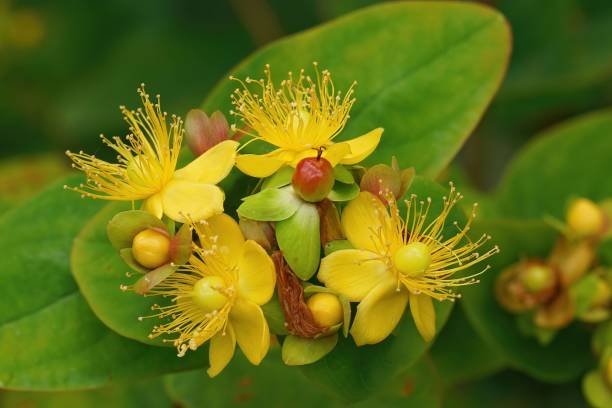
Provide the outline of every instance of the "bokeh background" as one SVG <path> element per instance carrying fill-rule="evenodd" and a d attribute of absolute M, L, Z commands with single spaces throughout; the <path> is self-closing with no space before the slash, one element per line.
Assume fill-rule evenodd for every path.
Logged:
<path fill-rule="evenodd" d="M 231 0 L 205 1 L 189 0 L 75 1 L 71 0 L 21 1 L 0 0 L 0 214 L 33 194 L 46 184 L 69 170 L 69 163 L 62 153 L 67 149 L 83 149 L 93 153 L 101 149 L 98 134 L 123 135 L 125 131 L 118 104 L 137 105 L 136 87 L 143 81 L 151 92 L 162 94 L 166 110 L 182 115 L 198 106 L 217 81 L 252 51 L 276 39 L 306 29 L 351 11 L 378 2 L 371 0 Z M 517 150 L 540 131 L 566 118 L 612 105 L 612 0 L 492 0 L 483 2 L 502 11 L 511 23 L 514 39 L 513 54 L 506 80 L 478 128 L 461 151 L 453 170 L 480 189 L 493 190 L 505 165 Z M 481 383 L 467 386 L 496 401 L 493 406 L 515 406 L 509 393 L 504 405 L 497 398 L 508 386 L 523 389 L 564 406 L 581 405 L 578 384 L 560 388 L 542 385 L 511 372 L 504 372 Z"/>

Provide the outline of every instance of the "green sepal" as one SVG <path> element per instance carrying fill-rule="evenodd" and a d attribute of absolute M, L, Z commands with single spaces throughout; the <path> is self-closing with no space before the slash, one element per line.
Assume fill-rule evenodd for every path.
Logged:
<path fill-rule="evenodd" d="M 139 294 L 144 295 L 150 290 L 168 277 L 177 270 L 177 266 L 172 264 L 165 264 L 149 272 L 138 280 L 134 285 L 134 291 Z"/>
<path fill-rule="evenodd" d="M 170 237 L 172 237 L 175 235 L 176 227 L 176 222 L 170 218 L 164 215 L 162 218 L 162 222 L 166 225 L 166 230 L 167 230 Z"/>
<path fill-rule="evenodd" d="M 280 221 L 285 220 L 292 216 L 303 202 L 293 193 L 292 187 L 282 189 L 272 188 L 266 189 L 254 195 L 245 198 L 237 210 L 238 214 L 242 217 L 258 221 Z"/>
<path fill-rule="evenodd" d="M 144 274 L 148 273 L 150 270 L 142 266 L 137 262 L 133 256 L 131 248 L 124 248 L 119 251 L 120 256 L 129 267 L 138 272 Z"/>
<path fill-rule="evenodd" d="M 315 205 L 307 203 L 303 203 L 291 217 L 276 223 L 276 239 L 286 261 L 296 275 L 303 280 L 308 280 L 315 274 L 318 268 L 320 260 L 321 249 L 319 228 L 320 224 L 319 214 Z"/>
<path fill-rule="evenodd" d="M 277 171 L 272 175 L 264 179 L 260 190 L 264 190 L 272 188 L 278 188 L 286 186 L 290 184 L 295 170 L 289 166 L 283 166 Z"/>
<path fill-rule="evenodd" d="M 570 289 L 570 293 L 574 301 L 576 316 L 580 317 L 589 311 L 590 308 L 597 293 L 598 276 L 592 273 L 590 273 L 583 277 L 572 285 Z"/>
<path fill-rule="evenodd" d="M 265 304 L 261 306 L 263 312 L 271 332 L 276 335 L 289 335 L 286 325 L 285 327 L 285 320 L 284 313 L 279 302 L 276 292 L 275 292 L 273 297 Z"/>
<path fill-rule="evenodd" d="M 351 317 L 351 309 L 349 300 L 343 295 L 329 288 L 321 286 L 306 283 L 304 286 L 304 294 L 309 295 L 317 293 L 329 293 L 337 296 L 340 301 L 343 311 L 343 322 L 339 325 L 342 325 L 342 330 L 344 337 L 348 337 L 350 325 Z M 330 331 L 338 329 L 338 325 L 331 327 Z"/>
<path fill-rule="evenodd" d="M 170 257 L 171 262 L 177 265 L 182 265 L 186 263 L 189 259 L 191 255 L 192 251 L 192 232 L 189 224 L 183 224 L 179 230 L 173 238 L 171 242 Z"/>
<path fill-rule="evenodd" d="M 311 364 L 321 359 L 334 349 L 338 340 L 338 335 L 335 333 L 331 335 L 317 338 L 306 338 L 290 335 L 284 338 L 282 349 L 282 359 L 285 364 L 291 366 Z"/>
<path fill-rule="evenodd" d="M 131 248 L 134 237 L 141 231 L 148 228 L 156 228 L 166 231 L 166 225 L 159 219 L 153 215 L 145 211 L 139 210 L 131 210 L 118 213 L 110 220 L 107 226 L 107 235 L 113 247 L 119 250 L 125 248 Z"/>
<path fill-rule="evenodd" d="M 355 198 L 359 195 L 360 189 L 358 184 L 352 183 L 354 184 L 335 183 L 327 198 L 332 201 L 339 202 L 345 201 L 349 201 Z"/>
<path fill-rule="evenodd" d="M 333 168 L 334 174 L 334 178 L 338 181 L 345 184 L 354 184 L 355 182 L 353 175 L 350 170 L 348 170 L 345 166 L 341 165 L 337 165 Z"/>
<path fill-rule="evenodd" d="M 335 240 L 328 242 L 324 247 L 324 255 L 327 256 L 334 252 L 339 251 L 337 250 L 353 249 L 353 247 L 351 243 L 347 240 Z"/>
<path fill-rule="evenodd" d="M 605 379 L 601 370 L 593 370 L 584 377 L 582 386 L 584 394 L 590 405 L 596 408 L 604 408 L 612 406 L 612 390 L 606 383 Z"/>

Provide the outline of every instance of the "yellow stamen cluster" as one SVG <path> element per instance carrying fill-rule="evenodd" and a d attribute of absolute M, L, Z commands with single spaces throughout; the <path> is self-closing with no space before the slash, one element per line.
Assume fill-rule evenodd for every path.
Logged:
<path fill-rule="evenodd" d="M 117 152 L 117 163 L 110 163 L 81 151 L 77 153 L 67 151 L 66 153 L 73 162 L 73 167 L 84 172 L 87 178 L 85 183 L 77 187 L 64 187 L 78 192 L 87 197 L 100 199 L 133 201 L 147 198 L 161 190 L 174 174 L 179 154 L 184 131 L 182 126 L 183 122 L 179 117 L 172 115 L 169 129 L 167 123 L 167 113 L 161 110 L 159 94 L 156 98 L 156 104 L 152 103 L 142 84 L 138 91 L 145 109 L 129 110 L 121 105 L 120 109 L 129 127 L 130 132 L 124 141 L 116 135 L 111 140 L 101 135 L 102 142 Z"/>
<path fill-rule="evenodd" d="M 355 81 L 342 98 L 340 91 L 336 92 L 329 70 L 319 71 L 317 62 L 313 63 L 316 76 L 314 80 L 301 69 L 296 79 L 290 71 L 287 79 L 281 81 L 279 90 L 274 86 L 269 64 L 265 66 L 265 79 L 254 80 L 248 77 L 243 81 L 234 77 L 229 78 L 237 81 L 242 85 L 242 89 L 237 88 L 231 96 L 234 109 L 230 113 L 236 117 L 256 133 L 241 132 L 284 149 L 300 151 L 305 147 L 316 148 L 327 145 L 344 127 L 349 117 L 349 112 L 355 101 L 353 94 Z M 261 89 L 252 92 L 249 87 L 252 83 Z"/>
<path fill-rule="evenodd" d="M 161 335 L 178 334 L 176 338 L 163 340 L 172 343 L 177 348 L 179 357 L 183 357 L 188 350 L 195 350 L 219 332 L 225 334 L 229 313 L 234 303 L 237 292 L 237 271 L 235 266 L 228 266 L 227 258 L 217 245 L 218 236 L 212 234 L 206 221 L 201 221 L 193 225 L 201 244 L 194 243 L 193 248 L 194 253 L 191 258 L 188 265 L 182 266 L 174 273 L 152 289 L 148 294 L 155 295 L 160 295 L 171 298 L 171 304 L 166 306 L 153 305 L 151 309 L 157 312 L 154 316 L 167 322 L 155 326 L 149 337 L 154 338 Z M 202 293 L 203 285 L 206 290 L 217 292 L 219 296 L 223 296 L 223 303 L 214 298 L 214 293 Z M 210 310 L 215 303 L 219 309 Z"/>
<path fill-rule="evenodd" d="M 479 272 L 463 277 L 452 277 L 458 273 L 467 269 L 499 252 L 497 245 L 481 255 L 476 250 L 492 238 L 484 233 L 477 241 L 472 241 L 467 235 L 476 216 L 476 203 L 466 224 L 461 229 L 457 221 L 452 222 L 458 231 L 445 240 L 443 233 L 447 223 L 447 219 L 452 209 L 463 196 L 457 192 L 452 182 L 449 197 L 443 197 L 443 209 L 437 217 L 428 223 L 427 219 L 432 201 L 429 197 L 424 201 L 418 201 L 414 194 L 405 203 L 407 208 L 405 218 L 402 217 L 393 196 L 388 197 L 391 217 L 385 217 L 380 231 L 373 231 L 372 238 L 378 253 L 382 255 L 382 259 L 396 274 L 398 285 L 402 284 L 413 294 L 424 294 L 439 300 L 453 299 L 461 296 L 452 289 L 457 287 L 479 283 L 476 277 L 490 269 L 489 265 Z M 414 260 L 410 259 L 416 252 L 419 259 Z M 426 269 L 421 271 L 421 265 Z"/>

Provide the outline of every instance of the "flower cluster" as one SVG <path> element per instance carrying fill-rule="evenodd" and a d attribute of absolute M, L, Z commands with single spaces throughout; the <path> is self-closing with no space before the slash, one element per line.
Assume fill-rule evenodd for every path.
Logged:
<path fill-rule="evenodd" d="M 237 344 L 250 362 L 259 365 L 271 345 L 271 333 L 282 337 L 282 357 L 287 365 L 310 364 L 332 350 L 341 335 L 352 338 L 357 346 L 380 343 L 386 339 L 402 321 L 407 306 L 421 338 L 430 342 L 436 334 L 436 302 L 460 298 L 459 287 L 474 284 L 490 266 L 475 266 L 500 251 L 496 246 L 482 249 L 492 237 L 484 234 L 473 240 L 469 236 L 476 206 L 465 222 L 457 203 L 463 198 L 451 182 L 449 194 L 438 200 L 413 194 L 409 189 L 416 176 L 413 168 L 402 170 L 394 157 L 391 166 L 380 164 L 367 168 L 357 165 L 375 151 L 384 130 L 380 127 L 353 139 L 336 140 L 349 120 L 356 82 L 343 94 L 335 88 L 330 71 L 320 70 L 315 62 L 312 78 L 303 69 L 274 86 L 270 66 L 265 67 L 265 79 L 233 79 L 240 85 L 231 96 L 236 123 L 230 127 L 220 111 L 210 116 L 199 110 L 190 111 L 185 128 L 180 118 L 168 115 L 161 109 L 159 95 L 153 103 L 142 85 L 138 90 L 144 107 L 135 111 L 120 107 L 131 132 L 126 138 L 101 139 L 118 154 L 115 163 L 84 153 L 67 152 L 75 167 L 85 173 L 85 182 L 69 189 L 91 198 L 132 202 L 135 209 L 116 214 L 107 226 L 108 237 L 128 266 L 142 275 L 121 289 L 159 298 L 149 316 L 160 320 L 149 335 L 171 343 L 181 357 L 209 342 L 210 376 L 216 376 L 231 360 Z M 217 186 L 235 167 L 246 175 L 261 179 L 252 195 L 242 198 L 237 220 L 224 212 L 225 193 Z M 183 157 L 181 147 L 184 136 L 196 159 L 177 170 Z M 253 142 L 273 147 L 270 153 L 254 154 L 246 152 Z"/>

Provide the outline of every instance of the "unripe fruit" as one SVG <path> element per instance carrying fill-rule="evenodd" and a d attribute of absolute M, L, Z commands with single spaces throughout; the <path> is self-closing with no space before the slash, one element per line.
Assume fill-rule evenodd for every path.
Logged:
<path fill-rule="evenodd" d="M 570 206 L 567 212 L 567 224 L 571 230 L 581 237 L 586 237 L 594 235 L 598 233 L 603 229 L 604 223 L 604 215 L 600 208 L 595 203 L 588 199 L 581 198 L 574 201 Z"/>
<path fill-rule="evenodd" d="M 310 157 L 301 160 L 297 165 L 292 180 L 292 185 L 296 193 L 304 200 L 310 202 L 319 202 L 326 198 L 333 187 L 335 181 L 333 168 L 330 162 L 322 157 Z"/>
<path fill-rule="evenodd" d="M 151 229 L 145 229 L 137 234 L 133 239 L 132 248 L 132 253 L 135 260 L 141 265 L 149 269 L 154 269 L 169 262 L 170 243 L 170 239 L 167 234 L 157 230 Z"/>
<path fill-rule="evenodd" d="M 330 293 L 316 293 L 307 300 L 307 305 L 311 312 L 316 323 L 321 327 L 328 328 L 337 325 L 343 321 L 343 309 L 338 297 Z"/>
<path fill-rule="evenodd" d="M 403 246 L 397 250 L 394 256 L 394 264 L 399 272 L 408 277 L 417 277 L 424 274 L 432 261 L 429 249 L 424 243 L 418 242 L 413 242 Z"/>
<path fill-rule="evenodd" d="M 225 288 L 225 282 L 220 276 L 208 276 L 199 280 L 193 287 L 193 300 L 195 304 L 201 308 L 203 312 L 208 313 L 221 308 L 227 303 L 228 299 L 222 292 Z"/>
<path fill-rule="evenodd" d="M 555 285 L 555 272 L 550 266 L 543 264 L 532 264 L 520 272 L 519 277 L 520 280 L 523 285 L 528 291 L 533 293 L 548 289 Z"/>

